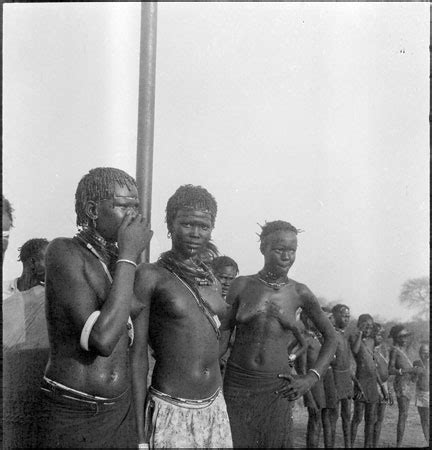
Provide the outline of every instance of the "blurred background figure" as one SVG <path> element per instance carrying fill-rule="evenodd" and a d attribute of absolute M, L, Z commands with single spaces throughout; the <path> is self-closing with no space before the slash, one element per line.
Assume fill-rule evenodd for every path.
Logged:
<path fill-rule="evenodd" d="M 429 381 L 429 342 L 422 342 L 419 349 L 419 353 L 420 359 L 413 362 L 413 366 L 417 369 L 416 392 L 416 398 L 415 402 L 420 416 L 421 424 L 425 439 L 429 446 L 429 401 L 430 397 L 429 392 L 430 388 Z"/>
<path fill-rule="evenodd" d="M 308 391 L 303 396 L 305 406 L 308 410 L 308 419 L 306 435 L 306 448 L 318 448 L 319 437 L 321 430 L 321 420 L 324 430 L 324 434 L 328 436 L 331 430 L 327 429 L 330 425 L 328 421 L 324 421 L 322 417 L 322 412 L 326 405 L 326 396 L 324 388 L 323 377 Z M 312 322 L 302 310 L 299 317 L 305 328 L 304 333 L 307 344 L 307 350 L 296 362 L 296 369 L 298 373 L 305 374 L 310 369 L 314 367 L 321 347 L 321 335 Z"/>
<path fill-rule="evenodd" d="M 222 295 L 224 299 L 226 298 L 229 288 L 232 282 L 237 276 L 239 272 L 238 266 L 236 262 L 231 258 L 227 256 L 220 256 L 213 259 L 211 266 L 212 266 L 213 272 L 216 277 L 220 282 L 222 287 Z"/>
<path fill-rule="evenodd" d="M 332 364 L 331 363 L 323 376 L 323 381 L 325 396 L 325 406 L 322 410 L 322 419 L 324 443 L 325 448 L 334 448 L 336 436 L 336 423 L 338 416 L 338 400 Z M 332 309 L 323 305 L 322 309 L 333 326 L 335 326 L 335 319 L 332 312 Z"/>
<path fill-rule="evenodd" d="M 239 269 L 237 263 L 231 258 L 227 256 L 219 256 L 214 258 L 211 264 L 212 268 L 214 274 L 221 284 L 222 290 L 222 296 L 225 300 L 231 284 L 239 273 Z M 224 376 L 226 366 L 235 338 L 235 327 L 234 329 L 229 337 L 229 341 L 226 352 L 220 357 L 220 366 L 222 377 Z M 224 350 L 225 344 L 223 342 L 221 346 Z"/>
<path fill-rule="evenodd" d="M 374 323 L 372 331 L 372 336 L 374 340 L 374 359 L 376 364 L 378 379 L 378 388 L 379 400 L 377 405 L 376 420 L 373 433 L 373 448 L 377 448 L 379 441 L 382 425 L 384 418 L 387 403 L 393 406 L 393 399 L 391 393 L 389 392 L 387 380 L 389 376 L 388 369 L 388 359 L 385 355 L 385 352 L 383 348 L 384 334 L 384 327 L 378 323 Z"/>
<path fill-rule="evenodd" d="M 416 370 L 406 353 L 407 349 L 408 339 L 412 334 L 402 325 L 395 325 L 390 330 L 389 335 L 393 340 L 393 346 L 390 352 L 389 361 L 389 375 L 395 375 L 393 384 L 398 406 L 398 418 L 397 429 L 396 446 L 400 447 L 402 444 L 408 413 L 409 406 L 413 393 L 414 382 L 416 377 Z"/>
<path fill-rule="evenodd" d="M 49 242 L 41 237 L 27 241 L 19 250 L 19 259 L 23 265 L 23 270 L 20 276 L 3 284 L 3 391 L 4 395 L 3 412 L 4 423 L 3 448 L 31 448 L 36 446 L 38 432 L 35 418 L 39 403 L 40 382 L 48 359 L 49 345 L 45 313 L 45 289 L 44 285 L 45 269 L 45 254 Z"/>
<path fill-rule="evenodd" d="M 352 352 L 356 363 L 356 378 L 358 383 L 354 385 L 354 411 L 351 426 L 351 447 L 354 447 L 358 427 L 362 420 L 363 416 L 365 421 L 364 432 L 364 448 L 371 448 L 373 439 L 373 431 L 376 420 L 376 410 L 379 397 L 377 383 L 377 369 L 375 364 L 373 352 L 374 348 L 374 340 L 372 337 L 373 319 L 371 315 L 367 314 L 361 314 L 358 319 L 357 324 L 357 333 L 349 337 Z"/>
<path fill-rule="evenodd" d="M 9 243 L 9 234 L 10 230 L 13 226 L 13 217 L 12 215 L 13 209 L 9 201 L 2 195 L 2 241 L 3 245 L 2 256 L 2 261 L 3 263 L 5 253 Z"/>
<path fill-rule="evenodd" d="M 353 383 L 351 375 L 351 358 L 352 356 L 350 346 L 346 334 L 346 330 L 350 321 L 350 310 L 348 306 L 343 304 L 337 304 L 332 309 L 332 311 L 338 344 L 334 358 L 331 364 L 333 371 L 335 385 L 337 394 L 338 406 L 338 411 L 340 403 L 340 412 L 345 448 L 350 448 L 350 427 L 353 392 Z M 332 435 L 335 436 L 337 413 L 336 416 L 332 415 Z"/>
<path fill-rule="evenodd" d="M 22 262 L 23 266 L 22 274 L 17 278 L 3 282 L 3 301 L 12 295 L 12 294 L 29 290 L 37 286 L 44 286 L 45 270 L 45 254 L 49 241 L 43 238 L 35 238 L 27 241 L 23 246 L 18 249 L 19 253 L 18 260 Z"/>

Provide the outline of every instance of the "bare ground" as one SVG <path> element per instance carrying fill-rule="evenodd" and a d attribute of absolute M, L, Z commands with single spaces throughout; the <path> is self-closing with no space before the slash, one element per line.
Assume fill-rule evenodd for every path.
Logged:
<path fill-rule="evenodd" d="M 402 447 L 407 448 L 430 448 L 424 438 L 417 409 L 412 402 L 410 405 L 409 410 Z M 396 448 L 396 429 L 398 417 L 398 409 L 396 404 L 392 406 L 387 406 L 379 443 L 379 447 L 386 448 Z M 294 418 L 294 443 L 297 448 L 306 448 L 305 442 L 307 418 L 307 410 L 297 402 L 293 412 Z M 337 423 L 336 438 L 336 448 L 344 448 L 341 422 L 340 418 Z M 364 448 L 364 443 L 363 427 L 364 422 L 359 425 L 355 448 Z M 321 434 L 319 446 L 324 448 L 322 434 Z"/>

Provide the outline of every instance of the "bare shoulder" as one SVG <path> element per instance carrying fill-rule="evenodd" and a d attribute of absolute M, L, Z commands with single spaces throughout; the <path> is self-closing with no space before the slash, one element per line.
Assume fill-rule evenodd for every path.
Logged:
<path fill-rule="evenodd" d="M 253 281 L 252 276 L 239 276 L 232 282 L 231 287 L 231 288 L 235 289 L 238 291 L 243 289 L 249 284 Z"/>
<path fill-rule="evenodd" d="M 137 279 L 149 281 L 152 280 L 156 281 L 162 278 L 164 269 L 159 266 L 155 263 L 140 263 L 137 268 L 136 275 Z"/>
<path fill-rule="evenodd" d="M 306 301 L 310 301 L 317 300 L 315 296 L 309 288 L 308 286 L 302 283 L 298 282 L 294 280 L 291 280 L 294 284 L 297 293 L 301 299 Z"/>
<path fill-rule="evenodd" d="M 236 304 L 242 292 L 251 281 L 251 277 L 245 276 L 239 276 L 233 281 L 231 285 L 225 302 L 232 306 Z"/>
<path fill-rule="evenodd" d="M 140 299 L 150 291 L 153 291 L 156 287 L 163 279 L 165 275 L 164 273 L 164 269 L 154 263 L 140 263 L 136 271 L 135 284 L 135 288 L 134 288 L 136 296 Z"/>
<path fill-rule="evenodd" d="M 77 265 L 78 260 L 82 260 L 82 248 L 71 238 L 60 237 L 52 240 L 49 244 L 47 248 L 46 257 L 46 261 L 47 267 L 57 267 L 67 265 Z"/>

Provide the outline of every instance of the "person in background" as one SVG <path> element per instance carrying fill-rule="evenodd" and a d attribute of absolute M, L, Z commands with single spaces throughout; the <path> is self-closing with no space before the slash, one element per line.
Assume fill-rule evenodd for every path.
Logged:
<path fill-rule="evenodd" d="M 133 427 L 129 349 L 133 345 L 134 333 L 131 320 L 140 310 L 133 293 L 136 267 L 142 252 L 148 245 L 153 233 L 138 212 L 139 199 L 135 180 L 121 169 L 101 167 L 90 170 L 79 182 L 75 196 L 75 207 L 79 232 L 72 238 L 57 238 L 50 243 L 46 255 L 46 311 L 50 348 L 49 359 L 42 382 L 42 397 L 39 425 L 39 448 L 108 448 L 136 447 L 137 439 Z"/>
<path fill-rule="evenodd" d="M 390 330 L 389 335 L 393 340 L 393 346 L 390 351 L 388 370 L 389 368 L 389 375 L 395 375 L 393 384 L 398 406 L 398 417 L 396 441 L 396 446 L 400 447 L 402 444 L 405 426 L 407 420 L 410 401 L 413 396 L 413 388 L 418 368 L 414 368 L 412 363 L 406 353 L 407 349 L 408 339 L 412 334 L 402 325 L 395 325 Z"/>
<path fill-rule="evenodd" d="M 222 288 L 222 295 L 225 300 L 229 289 L 233 280 L 238 276 L 239 270 L 237 263 L 231 258 L 227 256 L 220 256 L 215 258 L 214 258 L 211 264 L 211 267 L 216 278 L 220 281 Z"/>
<path fill-rule="evenodd" d="M 221 285 L 206 262 L 212 231 L 216 221 L 217 203 L 213 196 L 202 186 L 183 185 L 169 198 L 166 208 L 166 221 L 169 235 L 172 241 L 172 248 L 161 255 L 156 263 L 139 265 L 134 290 L 142 309 L 134 323 L 136 332 L 131 361 L 136 422 L 140 447 L 161 448 L 232 448 L 231 432 L 222 387 L 222 379 L 219 364 L 221 324 L 227 313 L 228 308 L 221 294 Z M 148 361 L 148 343 L 152 348 L 155 360 L 150 388 L 147 387 Z M 216 254 L 215 247 L 210 252 Z"/>
<path fill-rule="evenodd" d="M 22 262 L 23 268 L 21 275 L 13 280 L 3 281 L 3 300 L 7 299 L 8 297 L 17 292 L 21 292 L 29 290 L 37 286 L 44 286 L 45 280 L 45 254 L 49 242 L 44 238 L 35 238 L 27 241 L 18 249 L 19 253 L 18 260 Z"/>
<path fill-rule="evenodd" d="M 22 263 L 23 269 L 21 276 L 13 280 L 5 282 L 3 286 L 3 373 L 4 401 L 3 408 L 4 428 L 3 443 L 5 448 L 18 448 L 35 447 L 37 440 L 37 430 L 34 418 L 39 407 L 39 387 L 43 372 L 48 359 L 49 346 L 45 312 L 45 290 L 44 286 L 45 268 L 45 253 L 49 243 L 44 237 L 27 240 L 19 250 L 19 259 Z"/>
<path fill-rule="evenodd" d="M 222 290 L 222 296 L 225 300 L 229 289 L 233 280 L 237 277 L 239 270 L 237 263 L 231 258 L 227 256 L 220 256 L 213 259 L 211 266 L 214 274 L 221 284 Z M 225 352 L 220 358 L 220 366 L 222 377 L 224 376 L 227 360 L 228 360 L 235 337 L 235 328 L 229 338 L 227 350 Z M 226 348 L 221 348 L 222 353 Z"/>
<path fill-rule="evenodd" d="M 337 304 L 332 308 L 332 312 L 334 319 L 338 344 L 334 358 L 331 364 L 335 383 L 342 422 L 342 426 L 345 448 L 350 448 L 350 438 L 351 406 L 353 394 L 353 383 L 351 375 L 351 351 L 348 340 L 345 334 L 345 331 L 350 321 L 350 311 L 349 307 L 343 304 Z M 335 431 L 337 421 L 333 420 L 332 427 Z"/>
<path fill-rule="evenodd" d="M 377 385 L 377 371 L 374 359 L 374 340 L 371 335 L 373 324 L 373 319 L 371 315 L 367 314 L 361 314 L 358 319 L 357 326 L 358 330 L 356 334 L 350 336 L 349 340 L 356 364 L 356 378 L 359 384 L 355 384 L 354 407 L 354 411 L 351 426 L 351 447 L 354 447 L 358 427 L 364 415 L 365 422 L 364 433 L 364 448 L 371 448 L 373 441 L 373 431 L 376 420 L 376 408 L 379 397 Z"/>
<path fill-rule="evenodd" d="M 237 277 L 230 288 L 226 302 L 232 307 L 229 328 L 236 326 L 236 336 L 224 377 L 224 389 L 233 437 L 234 447 L 289 448 L 293 447 L 292 424 L 292 402 L 299 398 L 321 379 L 333 356 L 336 346 L 335 330 L 322 311 L 316 298 L 307 286 L 288 277 L 288 272 L 296 258 L 298 229 L 286 221 L 279 220 L 265 223 L 260 234 L 260 250 L 264 258 L 264 266 L 257 274 Z M 296 312 L 300 307 L 307 314 L 323 337 L 323 343 L 314 365 L 303 375 L 294 376 L 292 372 L 293 361 L 307 348 L 301 343 L 305 341 L 296 318 Z M 299 350 L 293 354 L 292 349 L 299 344 Z"/>
<path fill-rule="evenodd" d="M 430 385 L 429 376 L 429 342 L 422 342 L 419 349 L 419 353 L 420 359 L 413 362 L 413 366 L 417 368 L 416 393 L 416 397 L 415 404 L 417 407 L 420 417 L 421 424 L 425 439 L 429 446 L 429 398 Z"/>
<path fill-rule="evenodd" d="M 336 435 L 336 424 L 338 416 L 338 400 L 332 365 L 331 362 L 327 370 L 324 374 L 323 381 L 325 396 L 325 406 L 322 411 L 322 417 L 324 441 L 325 448 L 334 448 Z M 333 326 L 335 326 L 335 320 L 331 308 L 323 305 L 322 309 Z M 334 361 L 335 356 L 334 356 L 332 361 Z"/>
<path fill-rule="evenodd" d="M 318 448 L 319 437 L 322 423 L 323 428 L 329 426 L 329 423 L 323 420 L 322 412 L 326 405 L 326 398 L 323 381 L 324 376 L 308 391 L 304 395 L 304 404 L 308 410 L 308 418 L 306 438 L 306 448 Z M 321 347 L 321 335 L 307 316 L 302 310 L 299 317 L 305 328 L 304 332 L 307 348 L 306 352 L 297 360 L 296 369 L 299 374 L 305 374 L 309 369 L 314 367 Z M 324 434 L 329 434 L 332 430 L 324 430 Z"/>
<path fill-rule="evenodd" d="M 387 404 L 393 405 L 393 399 L 391 394 L 389 391 L 387 381 L 389 376 L 388 371 L 388 357 L 387 359 L 383 348 L 384 334 L 384 327 L 378 323 L 374 323 L 372 331 L 372 336 L 374 340 L 374 357 L 376 365 L 378 378 L 377 380 L 378 386 L 379 400 L 377 406 L 376 423 L 375 421 L 373 436 L 373 448 L 377 448 L 378 446 L 381 430 Z"/>
<path fill-rule="evenodd" d="M 4 260 L 4 256 L 9 244 L 9 236 L 10 230 L 13 226 L 13 209 L 10 202 L 2 194 L 2 263 Z"/>

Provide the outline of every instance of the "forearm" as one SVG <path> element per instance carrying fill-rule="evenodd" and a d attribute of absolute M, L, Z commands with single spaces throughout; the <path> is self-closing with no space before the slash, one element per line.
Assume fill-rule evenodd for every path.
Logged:
<path fill-rule="evenodd" d="M 361 344 L 362 335 L 361 331 L 355 338 L 351 346 L 351 349 L 353 354 L 357 354 L 359 352 Z"/>
<path fill-rule="evenodd" d="M 325 373 L 329 366 L 331 361 L 332 361 L 337 347 L 337 341 L 335 335 L 328 336 L 324 336 L 324 341 L 317 358 L 315 363 L 313 369 L 317 371 L 321 377 Z"/>
<path fill-rule="evenodd" d="M 92 343 L 97 346 L 107 348 L 112 352 L 120 337 L 124 332 L 127 321 L 130 314 L 131 305 L 133 294 L 133 286 L 135 275 L 135 267 L 128 263 L 121 263 L 117 265 L 112 285 L 108 296 L 106 300 L 102 305 L 100 309 L 100 314 L 94 327 L 91 336 Z"/>
<path fill-rule="evenodd" d="M 142 361 L 132 361 L 132 391 L 135 416 L 137 430 L 138 440 L 139 443 L 143 443 L 146 439 L 145 432 L 145 405 L 147 393 L 148 360 L 146 361 L 140 360 Z"/>

